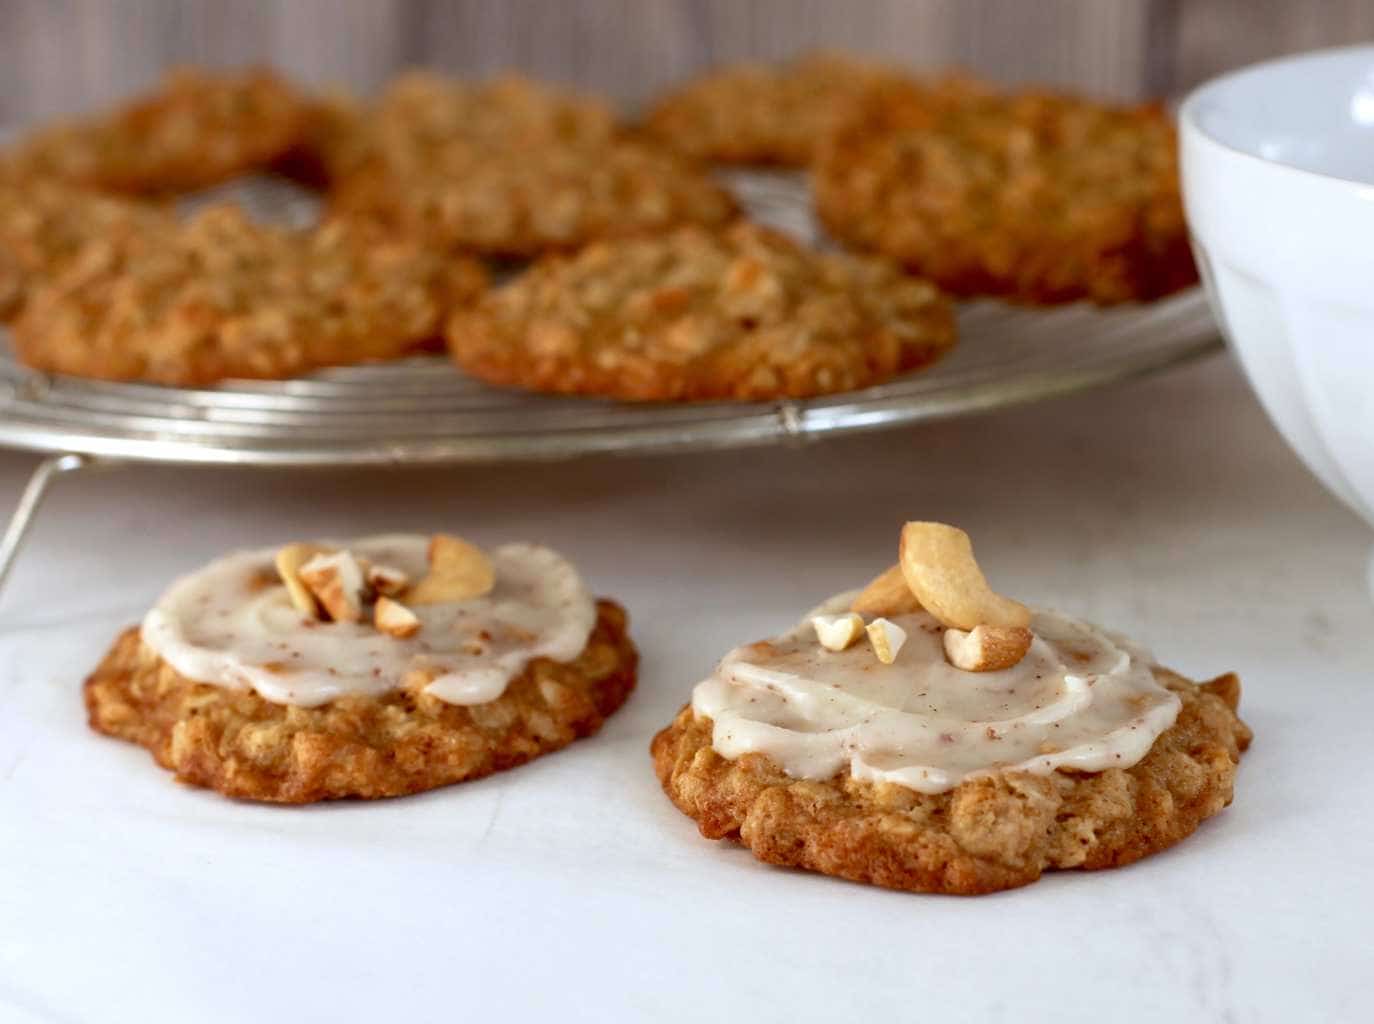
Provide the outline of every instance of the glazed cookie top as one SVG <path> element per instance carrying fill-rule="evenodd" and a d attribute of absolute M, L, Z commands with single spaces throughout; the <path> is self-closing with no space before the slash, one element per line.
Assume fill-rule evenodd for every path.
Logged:
<path fill-rule="evenodd" d="M 1057 769 L 1093 772 L 1136 764 L 1179 713 L 1180 699 L 1154 679 L 1151 657 L 1140 649 L 1084 623 L 1054 612 L 1035 611 L 1030 628 L 1034 638 L 1026 655 L 1010 668 L 985 672 L 966 671 L 949 664 L 942 650 L 942 625 L 929 612 L 917 611 L 886 620 L 904 634 L 904 643 L 891 664 L 884 664 L 870 643 L 859 643 L 837 652 L 822 647 L 810 617 L 781 637 L 735 649 L 693 693 L 693 711 L 714 721 L 712 746 L 727 759 L 762 752 L 798 778 L 826 779 L 847 768 L 856 780 L 896 783 L 924 793 L 943 793 L 969 778 L 1004 770 L 1046 774 Z M 844 614 L 855 594 L 837 595 L 815 611 L 817 616 Z"/>
<path fill-rule="evenodd" d="M 902 527 L 899 562 L 860 591 L 833 597 L 790 633 L 732 651 L 694 692 L 693 712 L 713 722 L 712 746 L 727 759 L 757 752 L 769 756 L 792 776 L 825 780 L 846 769 L 857 780 L 894 783 L 925 793 L 944 793 L 968 779 L 999 772 L 1101 771 L 1135 765 L 1179 715 L 1180 699 L 1156 678 L 1151 656 L 1131 643 L 1064 615 L 1032 609 L 991 589 L 976 562 L 968 535 L 947 524 L 913 521 Z"/>
<path fill-rule="evenodd" d="M 415 690 L 461 706 L 494 701 L 528 663 L 540 657 L 569 662 L 581 652 L 596 621 L 596 607 L 574 566 L 551 549 L 529 544 L 507 544 L 486 553 L 455 537 L 385 534 L 341 544 L 303 544 L 231 554 L 174 583 L 144 619 L 141 639 L 177 673 L 192 680 L 233 689 L 251 689 L 273 702 L 313 707 L 345 695 L 376 695 L 395 689 Z"/>

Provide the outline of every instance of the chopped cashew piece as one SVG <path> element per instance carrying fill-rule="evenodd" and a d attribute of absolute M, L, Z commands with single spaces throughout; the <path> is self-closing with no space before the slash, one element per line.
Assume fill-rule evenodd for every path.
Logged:
<path fill-rule="evenodd" d="M 921 610 L 921 604 L 907 582 L 901 565 L 894 565 L 869 583 L 851 603 L 850 610 L 861 615 L 894 615 L 912 613 Z"/>
<path fill-rule="evenodd" d="M 299 569 L 299 577 L 334 622 L 361 622 L 364 605 L 369 594 L 363 568 L 352 554 L 346 551 L 318 554 Z"/>
<path fill-rule="evenodd" d="M 1029 650 L 1033 637 L 1029 629 L 1022 627 L 1006 627 L 979 625 L 967 632 L 956 628 L 947 628 L 943 635 L 943 645 L 947 659 L 954 667 L 971 672 L 985 672 L 1006 669 L 1018 664 Z"/>
<path fill-rule="evenodd" d="M 365 565 L 366 578 L 369 585 L 376 594 L 389 597 L 398 596 L 410 583 L 410 579 L 403 571 L 389 566 L 370 564 Z"/>
<path fill-rule="evenodd" d="M 377 601 L 374 610 L 374 624 L 378 630 L 396 638 L 407 638 L 416 634 L 421 629 L 421 622 L 414 612 L 399 602 L 382 595 Z"/>
<path fill-rule="evenodd" d="M 1030 624 L 1030 611 L 1023 605 L 991 590 L 976 562 L 968 535 L 955 527 L 933 522 L 907 522 L 902 530 L 900 548 L 900 565 L 905 581 L 924 607 L 945 626 L 969 631 L 980 625 L 1025 628 Z"/>
<path fill-rule="evenodd" d="M 490 561 L 480 549 L 461 538 L 437 533 L 432 539 L 429 549 L 429 573 L 406 592 L 405 597 L 409 604 L 432 604 L 464 601 L 490 593 L 495 583 L 494 571 Z"/>
<path fill-rule="evenodd" d="M 292 543 L 282 548 L 275 557 L 276 569 L 286 587 L 293 606 L 301 613 L 315 619 L 321 618 L 320 608 L 314 596 L 300 578 L 300 570 L 308 562 L 316 556 L 329 550 L 320 546 L 306 543 Z"/>
<path fill-rule="evenodd" d="M 866 629 L 870 642 L 877 657 L 883 664 L 893 664 L 907 637 L 906 632 L 900 627 L 885 618 L 879 618 L 868 624 Z"/>
<path fill-rule="evenodd" d="M 858 640 L 865 628 L 862 616 L 851 612 L 842 615 L 834 616 L 815 615 L 811 620 L 821 646 L 828 650 L 837 652 L 845 650 Z"/>

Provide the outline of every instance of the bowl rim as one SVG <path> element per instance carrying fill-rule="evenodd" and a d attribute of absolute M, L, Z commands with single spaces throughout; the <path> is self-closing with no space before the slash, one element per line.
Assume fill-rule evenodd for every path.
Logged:
<path fill-rule="evenodd" d="M 1249 64 L 1229 70 L 1204 81 L 1188 92 L 1179 107 L 1178 119 L 1184 136 L 1192 136 L 1230 155 L 1242 158 L 1273 170 L 1343 187 L 1352 187 L 1363 190 L 1374 190 L 1374 182 L 1310 169 L 1259 155 L 1221 140 L 1202 126 L 1196 115 L 1197 109 L 1215 88 L 1240 76 L 1275 67 L 1365 51 L 1374 63 L 1374 43 L 1356 43 L 1297 52 Z"/>

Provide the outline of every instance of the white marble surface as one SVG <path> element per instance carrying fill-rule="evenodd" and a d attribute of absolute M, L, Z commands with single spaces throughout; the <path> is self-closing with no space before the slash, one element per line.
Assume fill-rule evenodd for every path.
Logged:
<path fill-rule="evenodd" d="M 1225 358 L 1136 386 L 934 427 L 799 449 L 526 468 L 330 475 L 129 468 L 60 480 L 0 606 L 0 1021 L 680 1020 L 1175 1021 L 1365 1021 L 1374 995 L 1374 757 L 1374 614 L 1364 584 L 1371 533 L 1316 486 L 1269 427 Z M 1236 804 L 1182 846 L 1123 871 L 1051 877 L 1021 891 L 970 900 L 903 895 L 757 865 L 745 851 L 704 841 L 657 790 L 646 743 L 727 646 L 783 627 L 815 599 L 861 580 L 891 561 L 898 523 L 913 516 L 964 524 L 1000 589 L 1071 610 L 1141 637 L 1168 663 L 1197 677 L 1237 668 L 1257 740 L 1241 770 Z M 134 620 L 170 577 L 230 547 L 385 529 L 455 529 L 485 542 L 536 537 L 573 554 L 597 588 L 627 603 L 644 656 L 640 691 L 598 737 L 511 773 L 413 799 L 293 810 L 242 805 L 176 786 L 140 751 L 86 732 L 78 685 L 119 626 Z M 32 459 L 1 456 L 0 493 L 15 495 Z"/>

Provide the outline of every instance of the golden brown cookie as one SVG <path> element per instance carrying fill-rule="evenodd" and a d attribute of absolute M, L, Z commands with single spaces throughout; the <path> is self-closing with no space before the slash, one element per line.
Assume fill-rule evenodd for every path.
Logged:
<path fill-rule="evenodd" d="M 207 208 L 184 223 L 167 221 L 88 243 L 59 276 L 34 289 L 12 331 L 20 360 L 39 369 L 106 379 L 134 379 L 184 386 L 204 386 L 229 377 L 279 379 L 326 366 L 399 357 L 437 340 L 445 312 L 473 300 L 485 286 L 485 271 L 469 259 L 434 254 L 406 241 L 390 238 L 367 225 L 331 223 L 315 229 L 295 230 L 256 224 L 232 206 Z"/>
<path fill-rule="evenodd" d="M 394 154 L 341 177 L 330 194 L 330 208 L 339 215 L 376 221 L 395 231 L 447 248 L 504 257 L 531 257 L 550 250 L 567 250 L 598 239 L 669 229 L 682 224 L 720 225 L 731 219 L 738 209 L 730 194 L 701 170 L 672 153 L 628 140 L 576 145 L 541 138 L 489 144 L 455 140 L 431 160 L 409 160 Z"/>
<path fill-rule="evenodd" d="M 124 631 L 84 687 L 91 728 L 146 747 L 160 765 L 175 773 L 179 781 L 239 798 L 287 804 L 352 797 L 371 798 L 405 795 L 476 778 L 521 764 L 598 731 L 605 718 L 622 705 L 635 685 L 637 654 L 628 637 L 624 611 L 610 601 L 599 601 L 596 624 L 581 655 L 566 664 L 541 658 L 529 664 L 494 702 L 469 706 L 452 705 L 429 695 L 397 690 L 378 697 L 348 696 L 315 708 L 272 704 L 255 693 L 195 683 L 177 674 L 141 641 L 137 627 Z"/>
<path fill-rule="evenodd" d="M 367 106 L 361 101 L 345 91 L 334 91 L 310 97 L 305 103 L 298 143 L 273 162 L 271 170 L 312 189 L 325 190 L 348 169 L 357 166 L 366 160 L 371 144 L 367 134 Z"/>
<path fill-rule="evenodd" d="M 961 83 L 941 89 L 886 83 L 869 90 L 848 108 L 816 158 L 814 181 L 817 209 L 828 231 L 845 243 L 891 257 L 959 296 L 989 294 L 1029 303 L 1055 303 L 1085 299 L 1104 304 L 1161 297 L 1196 282 L 1181 203 L 1175 131 L 1169 116 L 1157 105 L 1114 107 L 1074 97 L 1036 92 L 1000 94 Z"/>
<path fill-rule="evenodd" d="M 642 128 L 658 141 L 695 158 L 735 164 L 800 167 L 809 164 L 818 141 L 831 129 L 834 117 L 848 101 L 875 82 L 898 77 L 894 70 L 837 53 L 810 53 L 780 64 L 744 63 L 718 68 L 659 99 L 648 111 Z"/>
<path fill-rule="evenodd" d="M 1015 773 L 969 779 L 946 793 L 926 794 L 896 784 L 859 782 L 842 773 L 822 782 L 791 778 L 766 756 L 751 753 L 730 761 L 712 749 L 712 721 L 695 717 L 690 706 L 652 740 L 654 767 L 666 793 L 708 838 L 738 840 L 763 861 L 910 891 L 977 894 L 1026 885 L 1048 870 L 1108 868 L 1125 865 L 1175 844 L 1231 802 L 1236 765 L 1252 734 L 1236 715 L 1241 686 L 1233 674 L 1199 685 L 1166 670 L 1155 669 L 1156 678 L 1183 701 L 1176 723 L 1161 734 L 1143 759 L 1131 767 L 1087 774 L 1058 771 L 1047 776 Z"/>
<path fill-rule="evenodd" d="M 298 144 L 304 120 L 305 103 L 287 83 L 265 70 L 220 73 L 182 68 L 169 73 L 155 91 L 109 112 L 43 129 L 20 141 L 12 159 L 27 176 L 119 193 L 144 194 L 186 191 L 207 186 L 250 170 L 263 168 Z"/>
<path fill-rule="evenodd" d="M 547 250 L 571 248 L 594 239 L 691 223 L 718 224 L 730 219 L 737 209 L 729 194 L 697 167 L 670 152 L 620 138 L 613 111 L 599 100 L 511 76 L 484 83 L 461 83 L 418 72 L 398 79 L 374 107 L 338 104 L 317 116 L 314 131 L 330 188 L 330 208 L 338 214 L 381 222 L 390 230 L 450 248 L 502 256 L 531 256 Z"/>
<path fill-rule="evenodd" d="M 929 364 L 955 342 L 952 307 L 933 286 L 877 262 L 811 251 L 782 235 L 754 224 L 740 223 L 720 232 L 688 227 L 663 236 L 597 243 L 571 256 L 547 256 L 519 278 L 448 320 L 448 348 L 461 368 L 491 383 L 542 391 L 602 395 L 634 400 L 766 399 L 815 395 L 866 387 Z"/>
<path fill-rule="evenodd" d="M 375 103 L 366 103 L 342 92 L 318 97 L 308 103 L 301 147 L 293 156 L 288 171 L 316 185 L 338 184 L 355 172 L 381 173 L 382 165 L 395 165 L 414 174 L 437 159 L 450 145 L 498 146 L 516 139 L 566 144 L 604 143 L 614 137 L 619 129 L 614 111 L 602 100 L 512 74 L 475 82 L 459 81 L 429 71 L 411 71 L 394 78 Z"/>
<path fill-rule="evenodd" d="M 369 126 L 386 150 L 436 151 L 455 140 L 496 143 L 515 138 L 542 138 L 572 144 L 604 142 L 620 130 L 613 108 L 601 99 L 510 73 L 474 83 L 456 80 L 430 72 L 416 71 L 401 75 L 389 84 L 377 105 Z"/>
<path fill-rule="evenodd" d="M 155 206 L 112 197 L 106 197 L 64 186 L 0 176 L 0 322 L 16 316 L 29 293 L 44 280 L 60 274 L 86 245 L 96 239 L 116 245 L 135 232 L 170 230 L 172 221 L 169 213 Z"/>

